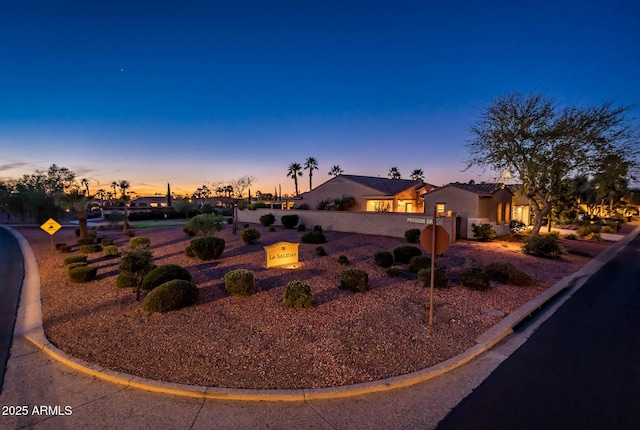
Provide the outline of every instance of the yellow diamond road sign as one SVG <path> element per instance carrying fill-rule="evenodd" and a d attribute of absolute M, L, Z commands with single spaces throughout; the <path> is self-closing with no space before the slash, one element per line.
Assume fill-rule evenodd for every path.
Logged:
<path fill-rule="evenodd" d="M 51 235 L 55 234 L 62 226 L 57 222 L 53 219 L 51 218 L 39 227 Z"/>

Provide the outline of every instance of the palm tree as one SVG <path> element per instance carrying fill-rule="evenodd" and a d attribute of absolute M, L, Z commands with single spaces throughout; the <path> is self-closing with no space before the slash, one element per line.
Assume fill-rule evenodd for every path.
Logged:
<path fill-rule="evenodd" d="M 296 196 L 299 194 L 298 189 L 298 176 L 303 176 L 301 164 L 297 163 L 291 163 L 288 168 L 287 175 L 287 177 L 290 177 L 294 179 L 295 188 L 295 192 Z"/>
<path fill-rule="evenodd" d="M 81 179 L 81 185 L 85 188 L 86 196 L 89 197 L 90 197 L 89 186 L 89 182 L 86 178 L 82 178 L 84 179 Z"/>
<path fill-rule="evenodd" d="M 120 180 L 117 184 L 120 190 L 122 199 L 123 199 L 124 205 L 123 229 L 123 233 L 126 234 L 129 229 L 128 219 L 127 202 L 129 199 L 129 192 L 127 191 L 130 187 L 130 183 L 126 180 Z"/>
<path fill-rule="evenodd" d="M 62 198 L 65 204 L 68 208 L 76 213 L 80 233 L 79 235 L 79 239 L 83 240 L 87 238 L 87 222 L 86 207 L 87 199 L 84 190 L 81 191 L 79 188 L 75 188 L 65 193 Z"/>
<path fill-rule="evenodd" d="M 389 169 L 388 177 L 392 179 L 399 179 L 401 178 L 401 174 L 399 170 L 396 166 L 394 166 Z"/>
<path fill-rule="evenodd" d="M 112 192 L 113 199 L 116 199 L 117 197 L 117 193 L 116 189 L 118 184 L 117 183 L 116 181 L 113 181 L 111 185 L 111 186 L 113 190 L 113 194 Z M 113 202 L 111 202 L 112 207 L 113 206 Z"/>
<path fill-rule="evenodd" d="M 334 177 L 340 175 L 344 173 L 343 169 L 338 165 L 334 165 L 331 169 L 328 174 L 334 176 Z"/>
<path fill-rule="evenodd" d="M 309 170 L 309 182 L 310 192 L 312 189 L 312 174 L 313 170 L 318 170 L 318 164 L 317 160 L 313 157 L 309 157 L 305 162 L 304 168 L 305 170 Z"/>
<path fill-rule="evenodd" d="M 424 173 L 422 169 L 414 169 L 411 173 L 410 178 L 415 181 L 420 180 L 420 181 L 424 181 Z"/>

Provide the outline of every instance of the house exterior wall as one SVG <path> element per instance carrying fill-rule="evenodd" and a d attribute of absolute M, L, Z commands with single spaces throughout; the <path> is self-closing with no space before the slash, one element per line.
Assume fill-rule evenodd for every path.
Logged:
<path fill-rule="evenodd" d="M 440 203 L 444 203 L 444 210 L 453 212 L 462 219 L 460 226 L 459 236 L 466 239 L 471 233 L 471 228 L 467 221 L 471 218 L 474 219 L 478 217 L 479 195 L 455 187 L 445 186 L 429 193 L 424 196 L 424 212 L 428 214 L 432 213 L 436 204 Z"/>
<path fill-rule="evenodd" d="M 297 202 L 297 204 L 307 204 L 311 210 L 315 210 L 320 202 L 327 200 L 339 199 L 345 196 L 351 196 L 355 198 L 356 202 L 355 207 L 351 208 L 351 211 L 366 210 L 366 202 L 362 196 L 374 194 L 376 191 L 370 188 L 352 181 L 346 180 L 337 176 L 324 183 L 312 190 L 304 194 L 302 199 Z"/>
<path fill-rule="evenodd" d="M 309 228 L 315 225 L 319 225 L 326 231 L 335 231 L 359 233 L 403 238 L 406 230 L 417 228 L 421 230 L 427 225 L 431 223 L 432 217 L 425 214 L 415 214 L 372 212 L 332 211 L 300 210 L 293 210 L 285 211 L 262 208 L 254 210 L 244 210 L 238 211 L 238 223 L 259 223 L 260 216 L 271 213 L 276 217 L 276 225 L 281 225 L 280 219 L 282 215 L 297 214 L 300 218 L 299 223 L 305 224 Z M 446 218 L 439 218 L 438 225 L 442 225 L 449 234 L 451 240 L 455 240 L 455 218 L 450 217 Z"/>

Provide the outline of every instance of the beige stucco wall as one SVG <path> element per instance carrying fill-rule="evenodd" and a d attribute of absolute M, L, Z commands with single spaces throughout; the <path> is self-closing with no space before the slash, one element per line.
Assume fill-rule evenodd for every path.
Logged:
<path fill-rule="evenodd" d="M 403 238 L 405 231 L 414 228 L 423 229 L 426 225 L 431 223 L 431 217 L 420 213 L 414 214 L 366 212 L 354 212 L 302 210 L 292 210 L 288 211 L 265 209 L 258 209 L 254 210 L 244 210 L 238 211 L 238 223 L 259 223 L 260 216 L 271 213 L 276 217 L 276 225 L 281 225 L 280 219 L 282 215 L 297 214 L 300 218 L 299 223 L 304 224 L 309 228 L 319 224 L 325 231 L 333 231 L 350 232 Z M 455 239 L 455 218 L 440 218 L 437 224 L 443 226 L 448 232 L 451 239 Z"/>
<path fill-rule="evenodd" d="M 350 196 L 356 198 L 356 205 L 351 211 L 365 210 L 366 203 L 361 197 L 365 195 L 371 195 L 375 190 L 357 183 L 343 179 L 338 176 L 333 178 L 310 191 L 304 194 L 302 199 L 298 200 L 295 204 L 299 205 L 304 203 L 308 205 L 310 210 L 315 210 L 319 202 L 329 199 L 332 200 L 341 198 L 344 196 Z"/>

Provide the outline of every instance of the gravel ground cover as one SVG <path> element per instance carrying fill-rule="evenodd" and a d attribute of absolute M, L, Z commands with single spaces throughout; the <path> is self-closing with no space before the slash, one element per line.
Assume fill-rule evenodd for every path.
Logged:
<path fill-rule="evenodd" d="M 170 382 L 232 388 L 274 389 L 331 387 L 370 381 L 420 370 L 452 357 L 472 346 L 476 337 L 502 318 L 565 276 L 572 273 L 589 261 L 590 257 L 568 254 L 557 260 L 540 259 L 522 254 L 518 243 L 500 242 L 481 243 L 466 241 L 455 242 L 437 261 L 438 266 L 447 268 L 450 288 L 434 291 L 434 327 L 428 328 L 429 290 L 421 286 L 406 265 L 395 265 L 403 275 L 394 278 L 372 263 L 373 252 L 407 244 L 403 239 L 326 231 L 327 242 L 323 245 L 329 256 L 319 258 L 315 253 L 316 245 L 301 244 L 299 250 L 301 267 L 295 270 L 266 268 L 263 247 L 281 241 L 299 242 L 303 233 L 278 227 L 272 232 L 259 225 L 251 225 L 260 231 L 262 237 L 256 244 L 244 245 L 228 226 L 218 234 L 227 244 L 220 260 L 205 262 L 186 257 L 183 252 L 190 240 L 178 226 L 137 229 L 137 235 L 150 238 L 155 265 L 174 263 L 188 268 L 200 290 L 200 301 L 194 306 L 164 314 L 143 312 L 131 289 L 120 289 L 115 286 L 119 259 L 106 257 L 101 253 L 88 254 L 89 263 L 98 267 L 98 279 L 86 284 L 70 283 L 62 262 L 64 257 L 78 252 L 75 245 L 71 254 L 54 253 L 52 261 L 49 236 L 37 228 L 18 228 L 34 248 L 41 274 L 43 321 L 46 335 L 58 348 L 85 361 L 130 374 Z M 457 276 L 463 268 L 471 264 L 483 265 L 495 261 L 511 262 L 533 276 L 534 286 L 516 287 L 493 283 L 487 292 L 472 291 L 457 284 Z M 223 274 L 238 268 L 254 270 L 258 293 L 248 297 L 227 297 L 224 290 Z M 312 287 L 314 305 L 312 309 L 285 309 L 280 305 L 285 285 L 291 280 L 302 280 Z M 370 291 L 357 294 L 338 289 L 340 274 L 346 268 L 358 268 L 368 272 Z M 610 246 L 611 242 L 563 241 L 564 247 L 594 256 Z M 129 238 L 116 231 L 98 231 L 112 239 L 121 250 L 128 250 Z M 65 228 L 54 235 L 54 242 L 76 243 L 73 229 Z M 351 263 L 347 267 L 337 264 L 337 257 L 344 253 Z"/>

